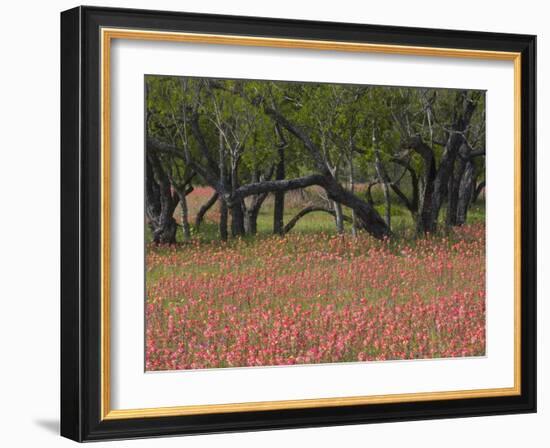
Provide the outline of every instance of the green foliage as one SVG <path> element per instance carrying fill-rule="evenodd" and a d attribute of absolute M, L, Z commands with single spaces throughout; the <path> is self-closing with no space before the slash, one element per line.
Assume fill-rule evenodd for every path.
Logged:
<path fill-rule="evenodd" d="M 224 175 L 238 185 L 259 181 L 271 174 L 279 159 L 278 147 L 285 143 L 286 178 L 291 178 L 309 174 L 317 170 L 316 162 L 301 140 L 284 128 L 279 134 L 273 120 L 266 111 L 270 107 L 306 133 L 321 151 L 323 159 L 333 175 L 345 187 L 350 189 L 352 180 L 356 184 L 380 181 L 375 167 L 377 161 L 406 196 L 411 197 L 411 175 L 395 159 L 405 161 L 421 182 L 426 169 L 423 158 L 407 146 L 407 139 L 415 135 L 420 136 L 432 149 L 437 163 L 443 154 L 457 114 L 468 100 L 478 105 L 464 136 L 472 148 L 485 148 L 485 92 L 441 89 L 268 81 L 249 81 L 148 75 L 145 79 L 146 89 L 146 114 L 148 135 L 169 143 L 182 151 L 179 156 L 162 154 L 160 158 L 168 173 L 178 181 L 188 173 L 185 160 L 191 158 L 199 164 L 224 171 Z M 397 196 L 391 192 L 393 225 L 414 228 L 411 215 Z M 475 175 L 479 182 L 484 178 L 485 162 L 482 156 L 474 160 Z M 191 125 L 193 117 L 197 118 L 198 127 L 209 153 L 204 152 Z M 383 212 L 383 201 L 379 187 L 372 190 L 378 209 Z M 207 180 L 197 175 L 194 185 L 207 185 Z M 260 213 L 259 226 L 264 218 Z"/>

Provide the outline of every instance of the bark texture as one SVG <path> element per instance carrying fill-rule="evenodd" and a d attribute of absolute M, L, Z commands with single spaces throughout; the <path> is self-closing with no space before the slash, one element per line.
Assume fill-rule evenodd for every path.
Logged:
<path fill-rule="evenodd" d="M 146 164 L 146 216 L 152 235 L 153 242 L 157 244 L 175 244 L 177 225 L 173 215 L 178 202 L 177 194 L 173 194 L 169 180 L 158 158 L 153 152 L 147 153 Z"/>
<path fill-rule="evenodd" d="M 206 203 L 202 205 L 197 214 L 195 218 L 195 228 L 198 232 L 206 214 L 217 201 L 219 196 L 218 192 L 214 192 L 212 196 L 210 197 Z"/>

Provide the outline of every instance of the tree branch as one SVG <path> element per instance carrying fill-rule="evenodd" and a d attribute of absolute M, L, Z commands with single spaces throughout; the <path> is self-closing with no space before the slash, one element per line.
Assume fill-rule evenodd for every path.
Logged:
<path fill-rule="evenodd" d="M 236 198 L 243 199 L 251 195 L 273 192 L 281 192 L 308 187 L 314 185 L 324 186 L 326 184 L 326 180 L 324 176 L 318 174 L 314 174 L 298 178 L 280 180 L 264 181 L 245 185 L 236 189 L 234 195 Z"/>
<path fill-rule="evenodd" d="M 190 158 L 180 149 L 170 144 L 165 143 L 153 137 L 147 137 L 147 147 L 150 149 L 177 157 L 186 162 L 189 166 L 192 169 L 197 173 L 214 188 L 218 191 L 221 191 L 221 187 L 218 180 L 211 173 L 204 169 L 200 164 L 196 163 Z"/>
<path fill-rule="evenodd" d="M 283 230 L 284 234 L 289 233 L 299 220 L 308 214 L 314 212 L 324 212 L 334 216 L 336 215 L 335 210 L 324 207 L 316 206 L 308 206 L 303 209 L 299 212 L 285 225 Z M 352 222 L 351 218 L 343 214 L 343 220 L 347 222 Z"/>
<path fill-rule="evenodd" d="M 322 153 L 318 147 L 302 129 L 296 125 L 292 123 L 276 110 L 268 106 L 264 106 L 264 110 L 267 115 L 271 117 L 279 124 L 288 130 L 292 134 L 302 142 L 315 161 L 320 171 L 325 174 L 330 174 L 322 155 Z"/>
<path fill-rule="evenodd" d="M 399 158 L 394 157 L 390 160 L 406 169 L 409 173 L 411 177 L 412 193 L 413 198 L 410 201 L 401 190 L 397 190 L 398 186 L 394 183 L 390 184 L 392 188 L 397 195 L 402 201 L 407 208 L 411 211 L 416 212 L 418 211 L 419 196 L 418 185 L 418 177 L 416 173 L 410 164 Z"/>

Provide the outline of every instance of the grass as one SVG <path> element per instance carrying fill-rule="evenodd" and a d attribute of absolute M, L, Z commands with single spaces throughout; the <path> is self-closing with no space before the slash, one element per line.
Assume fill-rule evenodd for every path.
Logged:
<path fill-rule="evenodd" d="M 194 234 L 191 241 L 173 246 L 146 245 L 146 370 L 187 369 L 426 358 L 476 356 L 485 354 L 485 235 L 483 202 L 470 209 L 468 224 L 450 233 L 424 238 L 405 238 L 413 224 L 409 212 L 397 204 L 392 207 L 393 230 L 401 237 L 379 242 L 362 231 L 356 239 L 351 237 L 348 224 L 344 236 L 336 235 L 333 217 L 325 213 L 313 213 L 302 219 L 286 237 L 272 235 L 273 203 L 268 198 L 258 217 L 258 236 L 219 241 L 217 223 L 220 214 L 213 208 L 207 215 L 199 233 Z M 304 206 L 304 199 L 298 192 L 288 196 L 285 212 L 285 223 Z M 188 200 L 191 218 L 211 192 L 199 188 Z M 376 195 L 377 206 L 383 214 L 380 195 Z"/>
<path fill-rule="evenodd" d="M 357 239 L 321 233 L 306 234 L 296 233 L 284 237 L 263 235 L 256 239 L 236 239 L 227 243 L 195 240 L 185 246 L 159 247 L 149 244 L 147 252 L 147 331 L 146 364 L 148 370 L 212 368 L 397 359 L 478 356 L 485 353 L 485 300 L 484 225 L 466 225 L 452 238 L 440 237 L 394 242 L 376 240 L 363 233 Z"/>

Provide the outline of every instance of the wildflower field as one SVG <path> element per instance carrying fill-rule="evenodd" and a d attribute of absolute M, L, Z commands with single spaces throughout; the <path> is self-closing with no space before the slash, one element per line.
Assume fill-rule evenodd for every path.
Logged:
<path fill-rule="evenodd" d="M 204 236 L 173 246 L 146 244 L 146 370 L 168 370 L 323 363 L 476 356 L 485 355 L 485 226 L 481 220 L 455 228 L 451 234 L 418 239 L 404 238 L 377 240 L 364 233 L 339 235 L 332 231 L 332 216 L 312 215 L 284 237 L 262 233 L 262 215 L 259 220 L 259 235 L 254 238 L 232 239 L 226 242 Z M 196 199 L 190 194 L 190 210 L 195 210 L 208 192 L 198 190 Z M 216 213 L 214 208 L 203 226 L 215 225 Z M 272 215 L 268 204 L 265 208 L 266 220 Z"/>

